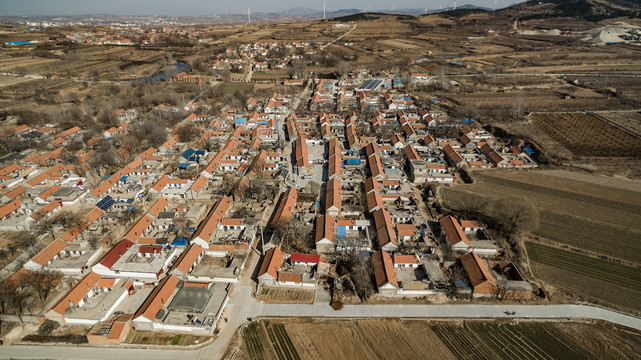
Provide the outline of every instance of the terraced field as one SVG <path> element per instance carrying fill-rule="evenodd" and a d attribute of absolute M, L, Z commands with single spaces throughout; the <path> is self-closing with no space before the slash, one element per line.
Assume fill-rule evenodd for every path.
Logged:
<path fill-rule="evenodd" d="M 641 157 L 641 139 L 588 113 L 577 112 L 573 113 L 537 113 L 529 115 L 536 127 L 542 130 L 548 135 L 572 152 L 575 156 L 600 157 Z"/>

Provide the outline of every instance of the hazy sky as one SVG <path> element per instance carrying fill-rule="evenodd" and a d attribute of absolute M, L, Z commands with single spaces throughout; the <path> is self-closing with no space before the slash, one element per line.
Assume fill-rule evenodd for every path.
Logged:
<path fill-rule="evenodd" d="M 273 12 L 298 7 L 322 9 L 323 0 L 242 0 L 232 1 L 210 0 L 0 0 L 0 15 L 65 15 L 94 14 L 98 13 L 122 15 L 174 15 L 179 16 L 224 14 L 226 9 L 229 13 L 241 13 L 251 6 L 251 12 Z M 339 0 L 326 0 L 327 11 L 352 8 L 366 9 L 369 7 L 373 12 L 380 9 L 403 8 L 441 8 L 453 5 L 453 0 Z M 489 7 L 493 6 L 495 0 L 458 0 L 458 5 L 471 4 Z M 519 1 L 515 0 L 498 0 L 498 7 L 503 7 Z"/>

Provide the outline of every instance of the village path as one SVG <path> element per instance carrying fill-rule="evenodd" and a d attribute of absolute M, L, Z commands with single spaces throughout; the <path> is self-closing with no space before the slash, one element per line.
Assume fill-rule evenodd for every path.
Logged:
<path fill-rule="evenodd" d="M 357 24 L 355 23 L 354 22 L 354 27 L 350 29 L 350 30 L 323 46 L 321 46 L 321 50 L 325 49 L 325 48 L 334 43 L 338 41 L 355 30 L 357 28 Z"/>

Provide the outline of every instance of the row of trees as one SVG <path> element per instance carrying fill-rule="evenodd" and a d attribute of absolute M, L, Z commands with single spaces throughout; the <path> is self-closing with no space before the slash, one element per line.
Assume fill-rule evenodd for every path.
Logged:
<path fill-rule="evenodd" d="M 31 310 L 37 308 L 46 301 L 51 293 L 59 284 L 63 276 L 61 272 L 48 270 L 40 270 L 36 271 L 26 271 L 18 274 L 7 281 L 0 287 L 0 311 L 3 313 L 12 313 L 19 316 L 22 322 L 22 315 Z"/>

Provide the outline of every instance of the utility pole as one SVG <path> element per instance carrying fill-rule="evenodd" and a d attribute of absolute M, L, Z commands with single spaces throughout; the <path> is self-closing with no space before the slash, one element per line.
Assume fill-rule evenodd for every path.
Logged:
<path fill-rule="evenodd" d="M 261 234 L 261 253 L 263 257 L 265 254 L 264 244 L 263 227 L 259 222 L 258 227 L 260 228 Z"/>

